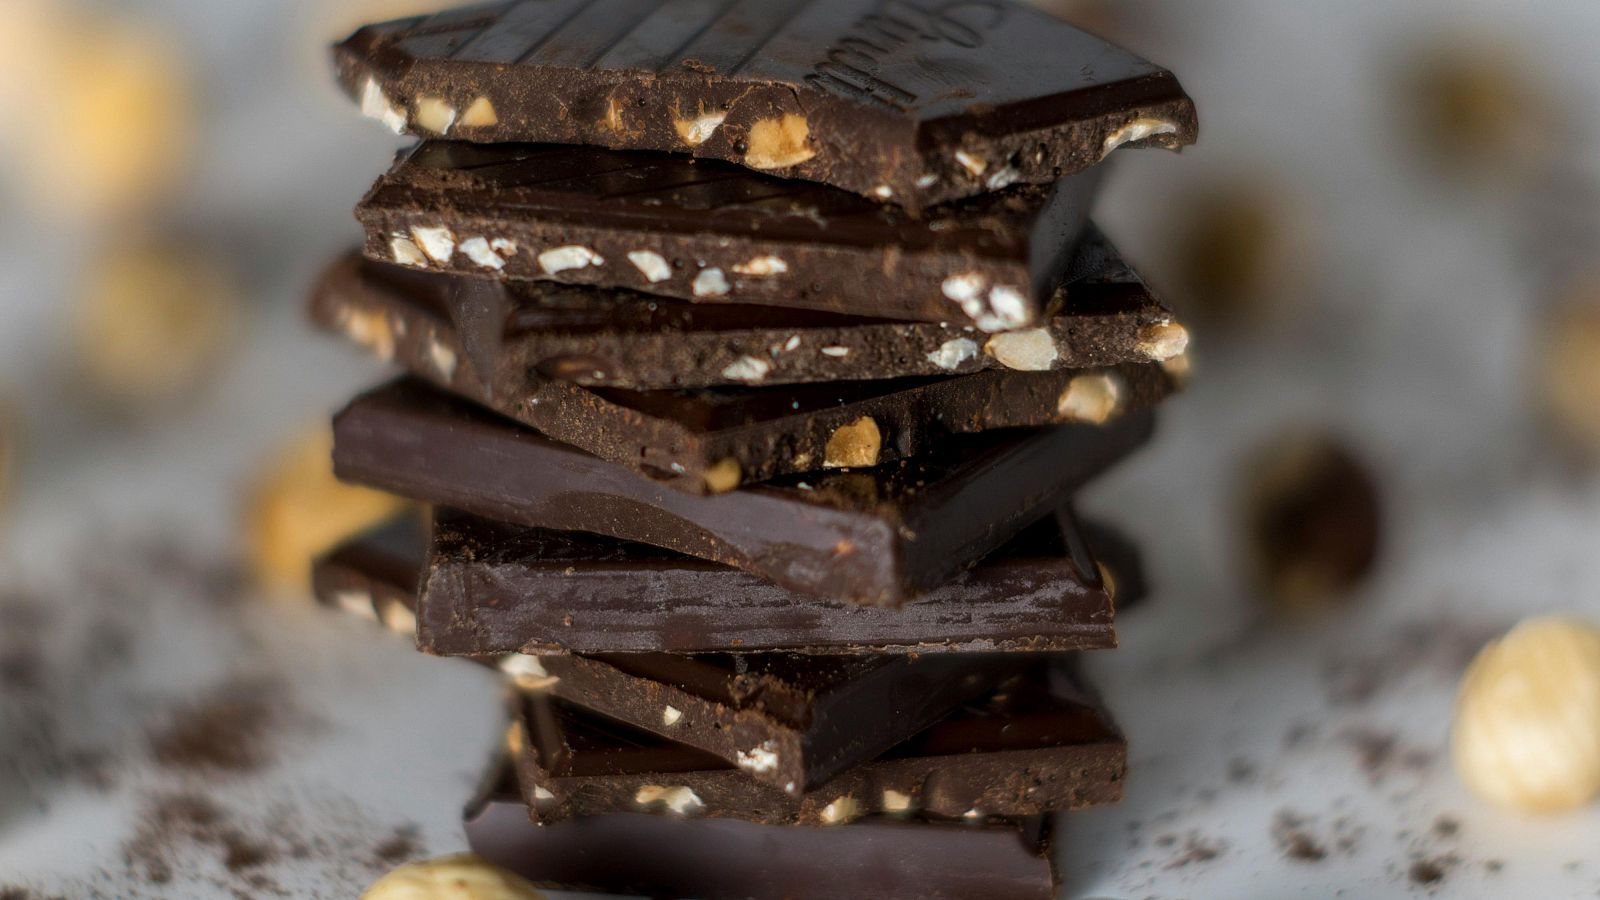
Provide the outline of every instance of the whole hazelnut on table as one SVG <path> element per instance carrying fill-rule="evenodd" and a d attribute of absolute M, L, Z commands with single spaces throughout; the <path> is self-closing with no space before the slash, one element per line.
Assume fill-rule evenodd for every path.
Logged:
<path fill-rule="evenodd" d="M 401 866 L 382 877 L 363 894 L 361 900 L 544 900 L 545 895 L 525 880 L 474 855 L 462 854 Z"/>
<path fill-rule="evenodd" d="M 1450 748 L 1457 774 L 1475 794 L 1501 805 L 1529 811 L 1559 811 L 1587 804 L 1600 790 L 1600 628 L 1580 620 L 1550 617 L 1526 620 L 1481 650 L 1468 669 L 1458 691 Z"/>

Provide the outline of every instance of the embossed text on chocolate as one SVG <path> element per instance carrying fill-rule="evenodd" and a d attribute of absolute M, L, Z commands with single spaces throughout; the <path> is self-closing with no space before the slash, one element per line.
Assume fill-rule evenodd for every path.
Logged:
<path fill-rule="evenodd" d="M 984 46 L 986 32 L 997 26 L 1007 15 L 1005 0 L 954 0 L 931 4 L 902 0 L 885 0 L 876 12 L 860 17 L 843 37 L 828 48 L 825 58 L 816 64 L 805 80 L 817 88 L 848 97 L 870 100 L 898 110 L 907 110 L 920 99 L 914 91 L 881 75 L 881 65 L 898 53 L 913 52 L 918 43 L 946 43 L 970 49 Z"/>

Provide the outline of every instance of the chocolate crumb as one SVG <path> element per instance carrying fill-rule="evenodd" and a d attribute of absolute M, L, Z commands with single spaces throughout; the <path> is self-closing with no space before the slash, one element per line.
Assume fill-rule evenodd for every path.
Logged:
<path fill-rule="evenodd" d="M 1433 830 L 1435 834 L 1441 837 L 1454 837 L 1459 833 L 1461 826 L 1460 821 L 1452 816 L 1442 815 L 1435 819 Z"/>
<path fill-rule="evenodd" d="M 1505 863 L 1500 860 L 1489 860 L 1484 863 L 1485 870 L 1489 873 L 1494 874 L 1500 873 L 1504 869 Z"/>
<path fill-rule="evenodd" d="M 243 773 L 256 771 L 269 762 L 268 732 L 282 720 L 281 687 L 274 682 L 236 681 L 221 685 L 194 704 L 179 710 L 171 719 L 149 733 L 148 742 L 152 758 L 163 767 L 193 772 L 210 770 Z"/>
<path fill-rule="evenodd" d="M 394 866 L 422 854 L 418 838 L 418 829 L 413 824 L 396 829 L 392 836 L 375 847 L 373 853 L 378 861 L 388 866 Z"/>
<path fill-rule="evenodd" d="M 1181 852 L 1162 866 L 1167 870 L 1184 867 L 1193 864 L 1208 862 L 1215 859 L 1225 851 L 1226 845 L 1222 843 L 1208 840 L 1196 833 L 1191 832 L 1184 839 Z"/>
<path fill-rule="evenodd" d="M 1427 885 L 1435 884 L 1443 880 L 1445 876 L 1445 870 L 1440 861 L 1423 859 L 1413 862 L 1409 870 L 1409 876 L 1412 883 Z"/>
<path fill-rule="evenodd" d="M 1304 827 L 1306 819 L 1288 810 L 1282 810 L 1277 813 L 1271 831 L 1274 840 L 1285 859 L 1302 862 L 1319 862 L 1328 856 L 1327 850 Z"/>

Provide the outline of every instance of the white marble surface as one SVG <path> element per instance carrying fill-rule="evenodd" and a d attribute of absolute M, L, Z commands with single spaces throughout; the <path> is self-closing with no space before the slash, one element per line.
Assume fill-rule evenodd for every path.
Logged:
<path fill-rule="evenodd" d="M 1238 173 L 1275 179 L 1307 208 L 1322 258 L 1299 315 L 1242 336 L 1201 334 L 1195 387 L 1171 407 L 1156 445 L 1091 493 L 1084 506 L 1121 524 L 1145 543 L 1158 594 L 1122 624 L 1123 648 L 1093 665 L 1132 742 L 1133 771 L 1123 806 L 1069 817 L 1062 828 L 1067 897 L 1592 896 L 1600 886 L 1600 811 L 1533 820 L 1485 807 L 1463 792 L 1442 755 L 1450 697 L 1465 656 L 1485 637 L 1531 611 L 1600 612 L 1600 484 L 1558 468 L 1542 448 L 1527 403 L 1533 278 L 1517 263 L 1516 243 L 1543 239 L 1502 197 L 1445 192 L 1405 160 L 1390 103 L 1395 63 L 1414 39 L 1449 24 L 1502 28 L 1532 50 L 1589 135 L 1600 99 L 1600 7 L 1584 0 L 1300 3 L 1294 0 L 1141 1 L 1138 48 L 1180 72 L 1202 107 L 1203 146 L 1180 157 L 1141 153 L 1125 161 L 1101 209 L 1106 228 L 1160 279 L 1164 225 L 1186 186 Z M 214 846 L 178 841 L 176 878 L 158 887 L 127 877 L 123 853 L 153 792 L 198 789 L 254 829 L 270 821 L 323 839 L 328 852 L 278 858 L 259 870 L 289 897 L 352 897 L 377 873 L 372 848 L 407 824 L 430 854 L 459 848 L 458 810 L 493 739 L 497 687 L 471 669 L 417 656 L 398 642 L 290 601 L 217 610 L 182 566 L 155 565 L 139 547 L 159 538 L 202 560 L 233 550 L 239 485 L 286 432 L 325 413 L 377 371 L 301 325 L 297 303 L 317 264 L 356 233 L 347 211 L 394 144 L 320 89 L 304 46 L 312 4 L 151 0 L 149 9 L 178 11 L 210 74 L 208 155 L 180 214 L 238 257 L 252 289 L 251 330 L 238 362 L 198 403 L 158 423 L 115 428 L 73 408 L 55 375 L 64 293 L 86 244 L 0 205 L 0 377 L 25 410 L 30 450 L 0 555 L 7 588 L 27 585 L 58 608 L 46 656 L 67 683 L 48 709 L 1 706 L 0 750 L 33 766 L 0 785 L 0 880 L 68 897 L 265 897 L 221 867 Z M 1239 451 L 1287 422 L 1330 421 L 1378 468 L 1392 525 L 1378 577 L 1344 613 L 1294 627 L 1262 624 L 1238 574 L 1231 515 Z M 142 740 L 154 715 L 240 676 L 278 681 L 287 711 L 267 741 L 269 763 L 245 777 L 200 782 L 152 763 Z M 27 742 L 48 721 L 110 753 L 116 775 L 110 792 L 42 775 Z M 130 650 L 114 655 L 88 624 L 109 614 L 126 625 Z M 1283 816 L 1327 855 L 1317 862 L 1285 856 Z M 96 564 L 120 571 L 113 591 L 80 560 L 87 545 Z M 1443 879 L 1427 886 L 1410 877 L 1414 862 L 1436 862 Z M 1574 165 L 1600 178 L 1592 147 Z"/>

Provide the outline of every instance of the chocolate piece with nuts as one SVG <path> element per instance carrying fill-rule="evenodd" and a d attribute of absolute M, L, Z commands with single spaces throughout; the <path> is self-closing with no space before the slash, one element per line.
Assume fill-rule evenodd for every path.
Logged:
<path fill-rule="evenodd" d="M 411 306 L 447 312 L 463 345 L 463 358 L 486 384 L 499 364 L 587 386 L 642 390 L 866 380 L 975 373 L 984 369 L 1061 370 L 1174 359 L 1186 350 L 1189 333 L 1155 297 L 1098 230 L 1091 228 L 1080 244 L 1067 277 L 1049 305 L 1057 311 L 1037 328 L 989 337 L 954 322 L 903 322 L 774 307 L 692 303 L 617 289 L 569 286 L 553 282 L 500 282 L 429 273 L 351 255 L 332 264 L 320 280 L 312 302 L 313 317 L 325 327 L 363 326 L 341 308 L 382 309 Z"/>
<path fill-rule="evenodd" d="M 822 655 L 789 653 L 703 654 L 614 654 L 534 656 L 544 674 L 543 692 L 587 710 L 704 751 L 736 767 L 743 776 L 796 796 L 853 767 L 876 757 L 1034 663 L 1026 654 Z"/>
<path fill-rule="evenodd" d="M 1114 613 L 1141 598 L 1139 555 L 1125 538 L 1094 524 L 1083 530 L 1066 510 L 1028 528 L 964 576 L 897 610 L 798 595 L 735 569 L 642 545 L 592 535 L 508 526 L 449 510 L 438 510 L 432 528 L 432 553 L 427 555 L 419 521 L 411 516 L 351 540 L 317 562 L 314 581 L 320 601 L 411 635 L 423 651 L 442 656 L 486 657 L 509 653 L 684 652 L 742 652 L 756 648 L 821 654 L 1068 651 L 1115 647 Z M 618 587 L 643 583 L 652 586 L 648 594 Z"/>
<path fill-rule="evenodd" d="M 956 824 L 875 818 L 836 827 L 766 825 L 730 819 L 679 819 L 639 813 L 606 814 L 543 826 L 530 822 L 527 806 L 513 783 L 500 784 L 466 814 L 467 841 L 475 853 L 543 886 L 592 889 L 631 895 L 738 900 L 764 895 L 779 884 L 789 900 L 927 900 L 932 897 L 971 900 L 1050 900 L 1057 895 L 1048 817 L 1034 817 L 1018 823 Z"/>
<path fill-rule="evenodd" d="M 708 497 L 673 491 L 626 468 L 550 440 L 414 380 L 402 380 L 360 396 L 335 418 L 335 467 L 341 478 L 505 522 L 559 530 L 585 531 L 645 543 L 744 569 L 794 591 L 845 600 L 896 605 L 949 580 L 1068 499 L 1078 487 L 1141 445 L 1153 429 L 1153 413 L 1135 412 L 1101 427 L 1078 426 L 953 437 L 927 455 L 867 470 L 796 476 Z"/>
<path fill-rule="evenodd" d="M 526 699 L 521 720 L 512 726 L 509 749 L 522 791 L 536 820 L 545 823 L 616 812 L 642 812 L 685 818 L 731 818 L 768 824 L 843 825 L 864 817 L 887 815 L 971 821 L 1038 815 L 1118 801 L 1126 765 L 1126 745 L 1102 707 L 1074 676 L 1063 672 L 1066 682 L 1052 692 L 1047 665 L 1037 665 L 877 758 L 854 767 L 805 793 L 792 794 L 749 778 L 719 758 L 671 740 L 584 712 L 581 708 L 541 695 Z"/>
<path fill-rule="evenodd" d="M 430 295 L 377 294 L 335 287 L 318 292 L 312 315 L 326 329 L 342 332 L 406 366 L 411 372 L 557 439 L 690 493 L 720 493 L 780 475 L 825 469 L 864 468 L 922 453 L 946 441 L 950 434 L 1079 422 L 1102 423 L 1120 414 L 1154 405 L 1172 389 L 1171 379 L 1155 363 L 1129 364 L 1088 372 L 987 370 L 964 376 L 683 391 L 644 391 L 584 386 L 531 373 L 507 357 L 486 382 L 476 366 L 461 363 L 473 354 L 448 309 L 429 305 Z M 768 354 L 743 360 L 754 380 L 766 371 Z M 997 335 L 994 340 L 1037 334 L 1053 356 L 1055 346 L 1041 330 Z"/>
<path fill-rule="evenodd" d="M 1171 73 L 1035 9 L 1002 0 L 974 0 L 937 6 L 869 0 L 746 0 L 730 4 L 683 0 L 601 3 L 578 0 L 521 0 L 396 21 L 364 28 L 334 49 L 341 82 L 366 113 L 396 131 L 484 142 L 546 142 L 686 153 L 834 186 L 914 210 L 1020 183 L 1043 184 L 1093 165 L 1123 145 L 1179 148 L 1196 140 L 1196 110 Z"/>
<path fill-rule="evenodd" d="M 835 188 L 787 181 L 725 164 L 665 154 L 532 144 L 485 145 L 435 140 L 418 146 L 381 177 L 357 208 L 370 258 L 415 268 L 475 276 L 626 288 L 690 301 L 768 305 L 904 320 L 962 323 L 991 333 L 1040 324 L 1084 226 L 1101 173 L 1099 167 L 1048 186 L 1023 185 L 931 210 L 921 219 Z"/>

